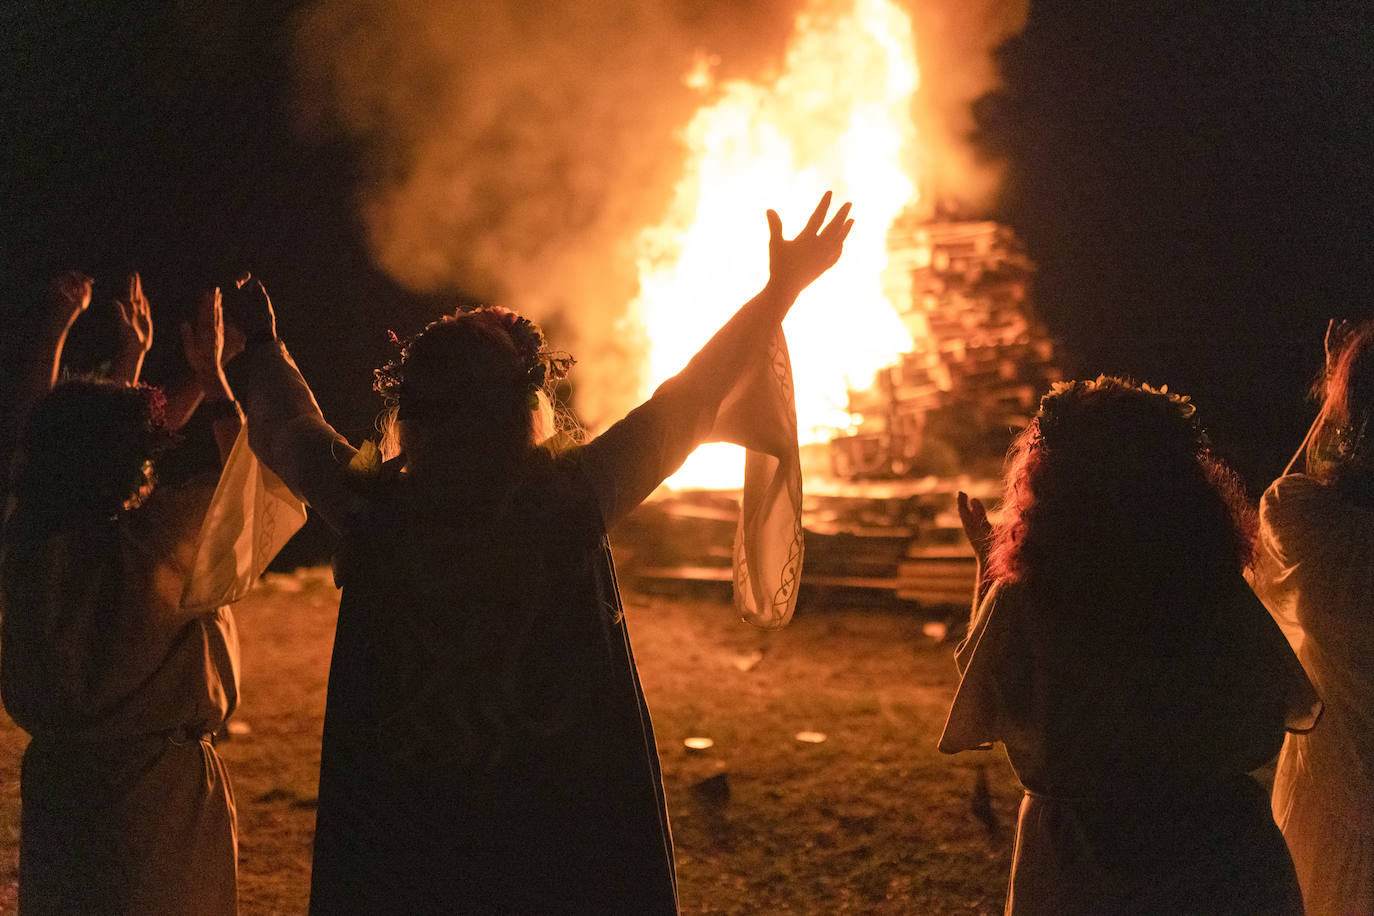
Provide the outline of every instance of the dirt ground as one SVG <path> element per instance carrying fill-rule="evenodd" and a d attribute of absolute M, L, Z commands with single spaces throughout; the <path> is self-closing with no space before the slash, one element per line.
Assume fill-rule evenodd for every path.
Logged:
<path fill-rule="evenodd" d="M 924 633 L 921 619 L 899 611 L 846 607 L 805 594 L 796 619 L 787 630 L 763 633 L 737 621 L 726 601 L 715 595 L 664 597 L 629 592 L 625 596 L 642 681 L 655 721 L 675 841 L 683 913 L 996 914 L 1002 907 L 1019 791 L 1001 752 L 943 757 L 934 748 L 955 685 L 950 649 Z M 338 597 L 324 569 L 271 575 L 236 609 L 243 642 L 243 695 L 234 736 L 219 746 L 235 783 L 240 829 L 240 906 L 246 916 L 305 911 L 325 683 Z M 19 765 L 26 736 L 6 717 L 0 716 L 0 912 L 13 913 L 16 888 Z M 690 751 L 687 738 L 711 738 L 711 748 Z"/>

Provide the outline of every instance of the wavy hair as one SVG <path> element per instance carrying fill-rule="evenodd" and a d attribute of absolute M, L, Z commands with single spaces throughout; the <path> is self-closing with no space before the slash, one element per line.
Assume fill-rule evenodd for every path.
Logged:
<path fill-rule="evenodd" d="M 994 531 L 988 571 L 995 578 L 1026 583 L 1036 590 L 1068 591 L 1104 599 L 1147 600 L 1216 581 L 1216 576 L 1240 572 L 1249 562 L 1256 520 L 1237 477 L 1210 451 L 1189 399 L 1121 378 L 1101 376 L 1094 380 L 1059 383 L 1042 399 L 1038 415 L 1014 441 L 1007 462 L 1001 518 Z"/>
<path fill-rule="evenodd" d="M 173 440 L 165 426 L 165 400 L 159 388 L 140 385 L 129 385 L 93 375 L 79 375 L 63 379 L 34 407 L 25 424 L 11 479 L 17 512 L 32 530 L 42 530 L 75 519 L 109 518 L 137 508 L 150 496 L 156 484 L 154 459 Z"/>

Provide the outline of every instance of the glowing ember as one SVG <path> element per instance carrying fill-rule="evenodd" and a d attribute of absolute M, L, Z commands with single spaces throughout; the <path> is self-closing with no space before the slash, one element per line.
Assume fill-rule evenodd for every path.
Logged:
<path fill-rule="evenodd" d="M 846 384 L 866 388 L 875 372 L 913 344 L 884 290 L 887 230 L 898 213 L 913 201 L 916 191 L 909 164 L 915 153 L 915 131 L 911 108 L 918 77 L 909 18 L 886 0 L 816 0 L 799 18 L 780 73 L 768 86 L 739 82 L 723 84 L 718 103 L 700 110 L 688 128 L 689 165 L 664 224 L 644 231 L 637 242 L 641 293 L 631 312 L 642 320 L 649 343 L 648 391 L 678 370 L 739 304 L 759 290 L 766 279 L 766 208 L 778 209 L 788 236 L 798 231 L 823 190 L 834 189 L 836 202 L 853 201 L 856 222 L 839 264 L 804 294 L 784 325 L 793 361 L 800 436 L 803 442 L 825 441 L 847 425 Z M 743 460 L 734 446 L 713 445 L 700 448 L 669 484 L 676 487 L 739 487 Z M 704 86 L 708 77 L 700 62 L 688 77 L 691 85 Z"/>

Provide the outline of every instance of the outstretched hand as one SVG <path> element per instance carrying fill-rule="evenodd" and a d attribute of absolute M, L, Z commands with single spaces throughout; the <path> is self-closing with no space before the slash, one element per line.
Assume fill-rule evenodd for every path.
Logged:
<path fill-rule="evenodd" d="M 126 358 L 140 358 L 151 349 L 153 338 L 153 328 L 150 305 L 143 291 L 140 273 L 134 272 L 128 279 L 127 291 L 123 297 L 114 299 L 119 321 L 118 330 L 121 350 L 126 354 Z"/>
<path fill-rule="evenodd" d="M 970 497 L 960 490 L 957 495 L 957 503 L 960 519 L 966 536 L 974 551 L 980 569 L 985 569 L 992 541 L 992 528 L 984 506 L 979 499 Z"/>
<path fill-rule="evenodd" d="M 198 305 L 194 324 L 187 322 L 181 323 L 181 334 L 184 354 L 192 373 L 207 395 L 218 392 L 224 385 L 221 365 L 225 336 L 221 294 L 219 288 L 212 288 L 203 295 Z"/>
<path fill-rule="evenodd" d="M 851 204 L 847 202 L 841 206 L 829 222 L 824 223 L 832 198 L 832 193 L 827 190 L 805 226 L 797 236 L 790 240 L 783 237 L 781 220 L 778 214 L 771 209 L 766 212 L 770 231 L 769 252 L 770 277 L 769 283 L 775 290 L 794 297 L 835 264 L 841 253 L 844 242 L 853 224 L 853 220 L 848 218 Z"/>

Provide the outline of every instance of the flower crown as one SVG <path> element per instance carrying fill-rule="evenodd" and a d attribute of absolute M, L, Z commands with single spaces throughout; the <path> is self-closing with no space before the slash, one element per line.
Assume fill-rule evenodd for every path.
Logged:
<path fill-rule="evenodd" d="M 396 356 L 374 372 L 374 389 L 390 403 L 398 404 L 415 394 L 406 379 L 405 367 L 412 348 L 421 337 L 435 327 L 458 320 L 477 321 L 502 331 L 514 346 L 523 373 L 512 381 L 525 389 L 531 410 L 538 405 L 537 394 L 548 384 L 565 378 L 575 361 L 568 353 L 548 349 L 541 331 L 532 321 L 506 308 L 495 306 L 478 306 L 457 310 L 454 314 L 429 323 L 422 332 L 410 338 L 401 338 L 392 331 L 388 332 L 390 341 L 397 350 Z M 491 379 L 488 384 L 501 385 L 503 380 Z"/>
<path fill-rule="evenodd" d="M 1082 442 L 1088 437 L 1101 440 L 1100 445 L 1118 443 L 1148 430 L 1195 451 L 1207 449 L 1207 435 L 1195 418 L 1196 407 L 1188 396 L 1170 392 L 1167 385 L 1157 387 L 1101 374 L 1096 379 L 1056 382 L 1041 400 L 1036 418 L 1035 447 L 1057 448 L 1071 441 Z M 1102 406 L 1113 403 L 1131 408 L 1129 412 L 1104 412 Z"/>

